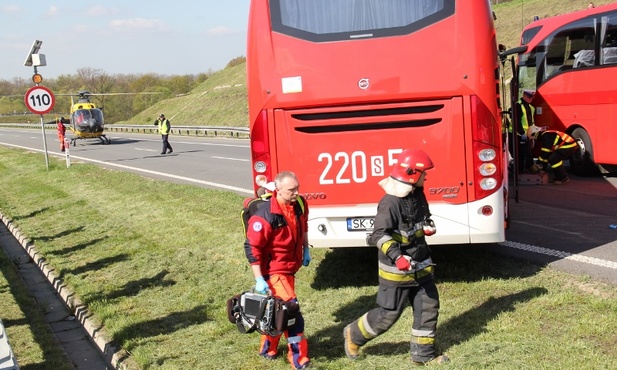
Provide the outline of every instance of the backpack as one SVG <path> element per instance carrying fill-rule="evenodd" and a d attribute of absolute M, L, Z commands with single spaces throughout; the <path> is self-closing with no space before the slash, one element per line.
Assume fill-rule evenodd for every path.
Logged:
<path fill-rule="evenodd" d="M 246 235 L 249 219 L 256 213 L 258 209 L 267 204 L 269 204 L 273 194 L 271 193 L 264 193 L 263 195 L 253 198 L 246 198 L 243 203 L 243 207 L 241 211 L 241 217 L 243 226 L 243 230 L 245 237 Z M 297 200 L 302 210 L 302 213 L 304 213 L 305 207 L 303 198 L 298 195 Z"/>

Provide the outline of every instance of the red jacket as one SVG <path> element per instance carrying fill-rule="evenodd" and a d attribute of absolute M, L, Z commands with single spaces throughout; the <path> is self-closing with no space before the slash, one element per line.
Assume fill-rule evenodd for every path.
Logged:
<path fill-rule="evenodd" d="M 64 136 L 65 134 L 66 129 L 62 122 L 57 121 L 57 128 L 58 134 Z"/>
<path fill-rule="evenodd" d="M 260 207 L 254 215 L 249 219 L 244 247 L 247 258 L 251 265 L 260 264 L 262 275 L 267 276 L 274 274 L 283 274 L 292 275 L 296 273 L 302 265 L 304 238 L 305 240 L 308 229 L 308 206 L 304 198 L 301 199 L 303 207 L 297 202 L 293 203 L 298 226 L 297 239 L 294 240 L 290 227 L 285 220 L 283 213 L 276 200 L 276 191 L 268 205 Z"/>

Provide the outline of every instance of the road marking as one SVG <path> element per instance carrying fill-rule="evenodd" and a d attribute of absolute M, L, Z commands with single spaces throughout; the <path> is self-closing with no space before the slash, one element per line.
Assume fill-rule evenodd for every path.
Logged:
<path fill-rule="evenodd" d="M 118 164 L 112 163 L 71 155 L 71 158 L 73 158 L 102 165 L 116 167 L 155 175 L 199 184 L 239 192 L 254 195 L 254 190 L 246 189 L 228 185 L 190 178 L 181 176 L 149 170 Z M 36 152 L 45 152 L 42 150 L 12 144 L 4 143 L 4 145 Z M 60 157 L 64 157 L 66 155 L 50 152 L 48 150 L 48 154 Z"/>
<path fill-rule="evenodd" d="M 154 152 L 158 150 L 151 149 L 139 148 L 134 148 L 135 150 L 142 151 Z"/>
<path fill-rule="evenodd" d="M 561 251 L 545 248 L 527 244 L 509 241 L 506 241 L 498 244 L 502 246 L 546 255 L 575 261 L 617 270 L 617 262 L 610 261 L 602 259 Z"/>
<path fill-rule="evenodd" d="M 227 160 L 238 161 L 249 162 L 249 160 L 247 159 L 243 159 L 235 158 L 225 157 L 213 156 L 210 158 L 217 159 L 222 159 Z"/>
<path fill-rule="evenodd" d="M 212 146 L 231 147 L 246 148 L 250 148 L 250 144 L 239 145 L 241 144 L 236 144 L 214 143 L 207 143 L 191 141 L 187 141 L 172 139 L 169 143 L 180 144 L 196 145 L 205 146 Z M 161 139 L 156 139 L 136 137 L 117 136 L 128 140 L 140 141 L 157 142 L 161 142 Z M 240 139 L 232 139 L 234 140 L 242 140 Z"/>

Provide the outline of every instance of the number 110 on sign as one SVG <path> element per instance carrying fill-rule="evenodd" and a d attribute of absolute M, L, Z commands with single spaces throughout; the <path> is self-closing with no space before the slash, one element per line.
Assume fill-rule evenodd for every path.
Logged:
<path fill-rule="evenodd" d="M 36 86 L 31 88 L 30 88 L 24 97 L 25 104 L 28 109 L 32 112 L 36 114 L 43 114 L 48 112 L 52 110 L 55 104 L 55 98 L 52 92 L 48 88 L 41 86 Z"/>

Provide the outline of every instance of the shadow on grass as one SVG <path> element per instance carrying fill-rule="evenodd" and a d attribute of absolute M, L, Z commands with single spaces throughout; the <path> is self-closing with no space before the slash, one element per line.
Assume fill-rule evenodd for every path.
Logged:
<path fill-rule="evenodd" d="M 28 214 L 21 216 L 15 215 L 17 216 L 10 217 L 15 221 L 16 221 L 33 217 L 43 213 L 51 209 L 53 207 L 46 207 L 39 210 L 34 211 Z"/>
<path fill-rule="evenodd" d="M 68 274 L 77 275 L 86 273 L 90 271 L 97 271 L 118 262 L 120 262 L 128 260 L 130 256 L 125 253 L 114 256 L 106 258 L 101 259 L 94 262 L 88 263 L 83 266 L 70 270 L 63 271 L 59 278 L 62 278 Z"/>
<path fill-rule="evenodd" d="M 59 256 L 63 255 L 67 255 L 80 250 L 85 249 L 90 246 L 95 245 L 98 243 L 103 241 L 109 238 L 110 237 L 106 236 L 105 237 L 94 239 L 90 241 L 78 244 L 74 246 L 65 248 L 55 251 L 48 251 L 47 254 L 51 255 L 55 255 Z"/>
<path fill-rule="evenodd" d="M 207 305 L 199 305 L 188 311 L 172 313 L 163 317 L 152 320 L 145 321 L 128 326 L 122 330 L 115 334 L 114 338 L 120 343 L 125 343 L 129 340 L 133 340 L 139 338 L 143 338 L 154 337 L 160 335 L 166 335 L 189 327 L 194 325 L 198 325 L 211 320 L 206 317 Z M 129 346 L 125 348 L 130 351 L 132 348 Z"/>
<path fill-rule="evenodd" d="M 152 277 L 140 279 L 135 281 L 131 281 L 127 283 L 120 289 L 111 293 L 106 295 L 98 293 L 84 297 L 87 302 L 109 300 L 126 297 L 134 296 L 146 289 L 157 287 L 167 287 L 175 285 L 177 283 L 172 280 L 164 280 L 165 276 L 169 274 L 169 271 L 164 270 Z"/>
<path fill-rule="evenodd" d="M 492 297 L 481 305 L 468 311 L 441 324 L 438 328 L 438 335 L 437 340 L 441 347 L 444 351 L 453 346 L 465 342 L 482 333 L 486 332 L 486 325 L 504 312 L 512 312 L 516 310 L 516 305 L 525 302 L 530 301 L 548 293 L 548 289 L 541 287 L 532 287 L 519 292 L 496 298 Z"/>
<path fill-rule="evenodd" d="M 377 266 L 377 249 L 373 247 L 362 247 L 358 248 L 335 248 L 328 251 L 325 257 L 319 264 L 316 269 L 315 279 L 311 285 L 312 289 L 325 290 L 332 288 L 348 287 L 375 286 L 378 284 Z"/>
<path fill-rule="evenodd" d="M 436 281 L 448 281 L 452 282 L 461 281 L 481 281 L 488 278 L 503 279 L 532 276 L 539 272 L 542 267 L 517 259 L 510 258 L 492 252 L 489 245 L 455 245 L 453 246 L 438 246 L 432 247 L 432 258 L 436 265 Z M 311 285 L 312 289 L 325 290 L 333 288 L 350 287 L 378 286 L 377 248 L 371 247 L 360 247 L 358 248 L 336 248 L 329 250 L 316 269 L 315 278 Z"/>
<path fill-rule="evenodd" d="M 501 313 L 514 311 L 517 304 L 537 298 L 547 293 L 547 289 L 539 287 L 534 287 L 515 293 L 496 298 L 492 297 L 481 305 L 439 324 L 437 335 L 437 346 L 441 352 L 445 352 L 451 347 L 470 340 L 474 337 L 485 332 L 487 324 L 497 318 Z M 338 324 L 329 327 L 313 334 L 308 338 L 311 350 L 321 357 L 331 360 L 344 356 L 343 340 L 342 333 L 345 326 L 362 315 L 369 310 L 376 307 L 375 296 L 364 296 L 353 302 L 338 309 L 334 314 L 337 320 Z M 362 351 L 365 355 L 382 356 L 400 355 L 409 353 L 410 344 L 409 340 L 394 342 L 384 342 L 373 345 L 369 343 L 363 347 Z M 409 305 L 402 315 L 411 315 Z"/>
<path fill-rule="evenodd" d="M 33 237 L 33 241 L 36 245 L 36 241 L 48 241 L 75 233 L 83 231 L 85 228 L 82 226 L 80 226 L 75 228 L 66 230 L 63 231 L 54 235 L 48 236 L 42 236 L 34 238 Z"/>

